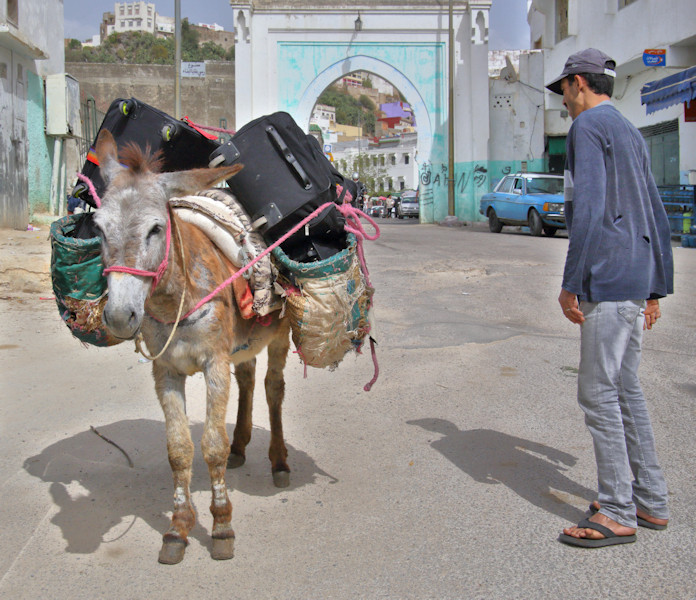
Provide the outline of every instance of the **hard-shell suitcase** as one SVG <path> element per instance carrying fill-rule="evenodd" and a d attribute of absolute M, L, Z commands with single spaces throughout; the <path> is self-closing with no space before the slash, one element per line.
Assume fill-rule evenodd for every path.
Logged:
<path fill-rule="evenodd" d="M 336 186 L 329 162 L 318 147 L 316 140 L 310 141 L 288 113 L 278 112 L 254 120 L 243 127 L 211 156 L 211 165 L 243 163 L 246 167 L 227 182 L 235 196 L 249 214 L 253 228 L 262 234 L 268 244 L 277 240 L 324 203 L 337 201 Z M 345 247 L 344 218 L 333 205 L 327 208 L 293 236 L 294 244 L 288 239 L 288 248 L 298 244 L 298 238 L 305 237 L 333 240 L 337 251 Z"/>
<path fill-rule="evenodd" d="M 161 149 L 163 161 L 163 171 L 168 172 L 208 166 L 211 153 L 220 146 L 215 138 L 209 137 L 184 121 L 175 119 L 162 111 L 134 98 L 114 100 L 108 110 L 99 130 L 106 129 L 112 133 L 120 149 L 130 142 L 134 142 L 144 150 L 148 145 L 152 153 Z M 94 150 L 96 138 L 88 153 L 82 172 L 86 176 L 92 181 L 99 196 L 104 192 L 105 184 L 99 173 L 99 166 Z M 71 194 L 96 208 L 96 203 L 84 183 L 79 183 Z"/>

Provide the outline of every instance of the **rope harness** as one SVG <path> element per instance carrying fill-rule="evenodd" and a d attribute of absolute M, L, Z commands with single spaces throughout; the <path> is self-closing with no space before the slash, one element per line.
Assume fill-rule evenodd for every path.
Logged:
<path fill-rule="evenodd" d="M 166 343 L 159 353 L 153 357 L 147 354 L 142 347 L 142 333 L 139 333 L 135 341 L 137 351 L 149 360 L 155 360 L 163 355 L 172 340 L 179 323 L 189 317 L 250 269 L 260 260 L 271 252 L 330 206 L 335 206 L 346 219 L 345 230 L 356 235 L 358 257 L 367 285 L 371 286 L 363 249 L 363 239 L 373 241 L 379 238 L 380 234 L 379 226 L 370 216 L 346 202 L 338 205 L 333 202 L 326 202 L 316 209 L 234 274 L 219 285 L 209 294 L 196 303 L 194 307 L 182 316 L 186 284 L 184 284 L 176 320 L 165 324 L 173 324 L 172 330 Z M 153 277 L 153 282 L 150 292 L 150 296 L 168 268 L 171 239 L 172 221 L 176 230 L 178 246 L 181 256 L 185 282 L 188 281 L 182 239 L 178 228 L 170 213 L 167 224 L 165 256 L 156 271 L 149 271 L 118 265 L 106 268 L 102 273 L 120 272 L 143 277 Z M 369 337 L 374 370 L 373 378 L 364 387 L 364 391 L 369 391 L 379 377 L 379 367 L 376 354 L 374 337 Z M 86 183 L 98 208 L 101 207 L 101 201 L 90 179 L 81 173 L 77 173 L 78 178 Z M 366 232 L 360 220 L 361 216 L 370 224 L 376 233 L 370 235 Z"/>

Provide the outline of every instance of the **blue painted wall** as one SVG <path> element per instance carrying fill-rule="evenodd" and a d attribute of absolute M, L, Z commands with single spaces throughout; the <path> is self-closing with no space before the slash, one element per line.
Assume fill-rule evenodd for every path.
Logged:
<path fill-rule="evenodd" d="M 51 139 L 45 135 L 45 111 L 44 86 L 43 79 L 32 71 L 27 71 L 28 78 L 27 91 L 27 120 L 28 154 L 27 158 L 29 209 L 30 214 L 37 212 L 47 212 L 50 201 L 53 145 Z"/>
<path fill-rule="evenodd" d="M 448 207 L 447 184 L 441 185 L 440 165 L 447 165 L 447 104 L 445 43 L 365 43 L 281 42 L 277 45 L 279 108 L 297 116 L 301 100 L 320 74 L 339 65 L 342 75 L 359 69 L 357 60 L 366 57 L 374 59 L 372 72 L 396 85 L 416 111 L 422 105 L 428 115 L 425 120 L 417 116 L 419 152 L 415 159 L 420 166 L 420 186 L 422 201 L 421 220 L 425 222 L 440 220 L 446 216 Z M 459 218 L 473 218 L 475 206 L 474 183 L 464 181 L 457 211 Z M 427 136 L 427 153 L 422 152 L 424 141 L 421 136 Z M 395 71 L 402 83 L 394 80 Z M 433 165 L 437 165 L 438 173 L 433 173 Z"/>

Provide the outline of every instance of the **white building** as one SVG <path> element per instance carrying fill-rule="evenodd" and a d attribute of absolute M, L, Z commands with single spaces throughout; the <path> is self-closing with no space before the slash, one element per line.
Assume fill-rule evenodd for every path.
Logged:
<path fill-rule="evenodd" d="M 381 195 L 408 189 L 416 189 L 418 185 L 418 167 L 415 159 L 417 144 L 417 133 L 408 133 L 381 143 L 373 142 L 366 138 L 345 142 L 332 143 L 332 153 L 335 167 L 347 177 L 351 177 L 353 172 L 358 172 L 370 195 Z"/>
<path fill-rule="evenodd" d="M 116 2 L 114 5 L 114 27 L 113 31 L 119 33 L 123 32 L 140 31 L 155 34 L 156 28 L 156 12 L 154 3 L 145 2 L 141 0 L 132 2 Z"/>
<path fill-rule="evenodd" d="M 645 84 L 685 70 L 696 65 L 696 2 L 692 0 L 532 0 L 528 14 L 532 47 L 544 50 L 544 78 L 547 83 L 560 74 L 569 55 L 588 47 L 595 47 L 610 55 L 617 63 L 613 101 L 619 110 L 640 129 L 650 148 L 653 172 L 658 185 L 685 184 L 696 177 L 696 121 L 690 121 L 684 101 L 649 114 L 641 103 L 641 90 Z M 545 101 L 545 129 L 548 139 L 550 163 L 563 154 L 565 136 L 571 124 L 571 119 L 562 104 L 562 97 L 547 91 Z M 645 50 L 658 50 L 664 53 L 666 66 L 645 66 L 644 57 Z"/>
<path fill-rule="evenodd" d="M 166 36 L 175 34 L 175 17 L 168 17 L 157 14 L 156 21 L 156 30 L 157 34 L 164 35 Z"/>

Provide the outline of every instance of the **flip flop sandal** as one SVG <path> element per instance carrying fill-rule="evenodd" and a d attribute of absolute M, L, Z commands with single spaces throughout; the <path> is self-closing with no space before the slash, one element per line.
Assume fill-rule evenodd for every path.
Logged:
<path fill-rule="evenodd" d="M 606 536 L 601 539 L 578 538 L 565 534 L 560 534 L 558 540 L 563 543 L 574 546 L 588 548 L 596 548 L 622 544 L 633 543 L 637 539 L 635 534 L 624 536 L 619 536 L 605 526 L 589 521 L 589 519 L 584 519 L 576 525 L 580 528 L 592 529 Z"/>
<path fill-rule="evenodd" d="M 646 520 L 642 518 L 637 516 L 637 524 L 638 526 L 654 530 L 664 530 L 667 528 L 667 524 L 657 524 Z M 590 504 L 589 509 L 590 514 L 592 515 L 598 512 L 598 509 L 592 504 Z"/>

